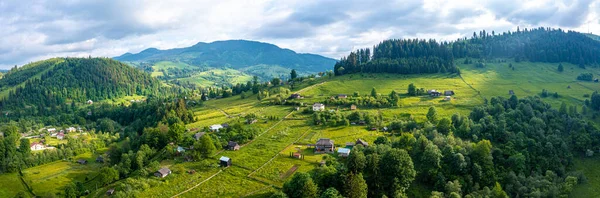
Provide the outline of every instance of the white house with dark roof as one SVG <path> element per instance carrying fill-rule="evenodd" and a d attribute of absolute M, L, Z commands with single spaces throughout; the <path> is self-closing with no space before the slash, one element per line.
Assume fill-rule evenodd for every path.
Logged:
<path fill-rule="evenodd" d="M 209 127 L 211 131 L 217 131 L 217 132 L 224 127 L 220 124 L 214 124 L 216 125 L 212 125 Z"/>
<path fill-rule="evenodd" d="M 321 111 L 325 110 L 325 105 L 320 103 L 316 103 L 314 104 L 313 105 L 313 111 Z"/>
<path fill-rule="evenodd" d="M 30 144 L 30 147 L 31 151 L 35 151 L 44 150 L 45 148 L 45 146 L 40 142 L 34 142 Z"/>

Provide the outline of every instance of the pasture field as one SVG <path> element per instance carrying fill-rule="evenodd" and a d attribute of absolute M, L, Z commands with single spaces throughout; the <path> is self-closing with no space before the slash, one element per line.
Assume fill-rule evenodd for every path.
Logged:
<path fill-rule="evenodd" d="M 162 61 L 154 64 L 152 67 L 154 70 L 151 74 L 151 76 L 155 77 L 162 76 L 164 75 L 163 71 L 159 71 L 161 70 L 164 70 L 164 72 L 168 72 L 167 70 L 170 68 L 184 69 L 187 68 L 193 68 L 196 66 L 192 66 L 182 62 L 181 62 Z"/>
<path fill-rule="evenodd" d="M 595 197 L 600 197 L 600 166 L 597 164 L 600 164 L 600 157 L 597 155 L 591 158 L 575 157 L 575 165 L 574 169 L 577 170 L 582 171 L 587 178 L 587 182 L 576 185 L 570 196 L 576 198 Z"/>
<path fill-rule="evenodd" d="M 250 170 L 235 166 L 233 166 L 226 169 L 221 173 L 205 183 L 194 189 L 180 196 L 181 197 L 243 197 L 254 192 L 263 190 L 268 189 L 270 185 L 261 181 L 251 178 L 245 176 L 250 173 Z"/>
<path fill-rule="evenodd" d="M 0 174 L 0 197 L 16 197 L 17 194 L 29 195 L 26 188 L 20 179 L 18 173 L 2 173 L 4 174 Z"/>
<path fill-rule="evenodd" d="M 24 179 L 32 188 L 35 194 L 39 195 L 63 193 L 64 187 L 69 184 L 74 183 L 77 181 L 87 184 L 95 178 L 102 164 L 96 163 L 95 160 L 96 156 L 91 153 L 85 153 L 72 158 L 74 161 L 58 161 L 30 168 L 23 170 Z M 84 159 L 88 160 L 88 165 L 81 165 L 75 162 L 77 159 Z"/>
<path fill-rule="evenodd" d="M 178 79 L 183 82 L 188 82 L 196 84 L 200 86 L 213 86 L 230 85 L 234 85 L 238 83 L 246 83 L 252 80 L 254 76 L 252 76 L 240 71 L 232 69 L 210 69 L 210 70 L 197 73 L 193 74 L 191 77 L 183 78 Z"/>
<path fill-rule="evenodd" d="M 481 95 L 489 99 L 493 96 L 511 97 L 507 92 L 512 89 L 518 97 L 541 95 L 542 89 L 546 89 L 551 94 L 557 92 L 560 98 L 555 98 L 551 96 L 544 98 L 544 101 L 549 102 L 553 107 L 558 108 L 562 102 L 572 105 L 576 105 L 580 107 L 585 99 L 584 94 L 590 94 L 600 89 L 599 83 L 581 81 L 575 80 L 580 73 L 592 72 L 596 77 L 600 74 L 600 70 L 593 68 L 582 69 L 575 65 L 567 63 L 562 63 L 565 68 L 563 72 L 557 72 L 558 63 L 507 62 L 505 63 L 486 63 L 485 68 L 476 68 L 474 64 L 466 65 L 458 63 L 465 82 L 472 86 L 481 93 Z M 509 67 L 509 64 L 513 64 L 514 70 Z"/>

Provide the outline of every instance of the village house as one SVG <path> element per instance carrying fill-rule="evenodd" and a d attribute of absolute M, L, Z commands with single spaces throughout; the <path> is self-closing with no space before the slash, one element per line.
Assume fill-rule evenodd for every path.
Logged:
<path fill-rule="evenodd" d="M 338 94 L 337 97 L 339 99 L 346 99 L 347 97 L 347 95 L 345 94 Z"/>
<path fill-rule="evenodd" d="M 199 140 L 202 136 L 206 134 L 205 132 L 199 132 L 195 134 L 194 135 L 193 137 L 197 140 Z"/>
<path fill-rule="evenodd" d="M 300 107 L 294 107 L 295 110 L 298 111 L 300 110 Z"/>
<path fill-rule="evenodd" d="M 56 128 L 48 128 L 47 131 L 51 133 L 56 131 Z"/>
<path fill-rule="evenodd" d="M 327 138 L 320 138 L 317 142 L 315 146 L 315 153 L 333 153 L 335 148 L 334 141 Z"/>
<path fill-rule="evenodd" d="M 300 94 L 296 93 L 292 94 L 291 94 L 289 98 L 290 99 L 302 99 L 303 98 Z"/>
<path fill-rule="evenodd" d="M 45 147 L 41 142 L 37 143 L 39 142 L 34 142 L 30 144 L 30 147 L 31 151 L 35 151 L 44 150 L 45 148 Z"/>
<path fill-rule="evenodd" d="M 451 100 L 451 96 L 445 96 L 444 100 L 446 101 L 450 101 Z"/>
<path fill-rule="evenodd" d="M 224 167 L 228 167 L 231 166 L 232 162 L 232 161 L 229 157 L 223 156 L 221 158 L 220 156 L 219 163 L 220 161 L 220 166 Z"/>
<path fill-rule="evenodd" d="M 229 128 L 229 124 L 225 123 L 224 123 L 220 125 L 224 128 Z"/>
<path fill-rule="evenodd" d="M 66 129 L 66 131 L 67 133 L 76 132 L 76 128 L 72 127 L 70 127 Z"/>
<path fill-rule="evenodd" d="M 437 97 L 441 95 L 441 93 L 439 91 L 435 90 L 428 90 L 428 94 L 432 97 Z"/>
<path fill-rule="evenodd" d="M 356 141 L 356 145 L 361 145 L 365 147 L 369 145 L 368 142 L 365 141 L 361 139 L 359 139 Z"/>
<path fill-rule="evenodd" d="M 313 106 L 313 111 L 321 111 L 325 110 L 325 105 L 320 103 L 315 103 Z"/>
<path fill-rule="evenodd" d="M 357 106 L 353 104 L 350 106 L 350 110 L 356 110 L 357 108 Z"/>
<path fill-rule="evenodd" d="M 56 135 L 57 139 L 62 140 L 65 138 L 65 134 L 61 132 Z"/>
<path fill-rule="evenodd" d="M 77 159 L 77 163 L 78 163 L 82 165 L 86 165 L 87 164 L 87 160 L 83 159 L 79 159 L 78 161 Z"/>
<path fill-rule="evenodd" d="M 95 161 L 98 163 L 104 163 L 104 158 L 102 156 L 98 156 Z"/>
<path fill-rule="evenodd" d="M 229 141 L 227 147 L 228 150 L 232 150 L 236 151 L 240 149 L 240 145 L 236 142 L 232 141 Z"/>
<path fill-rule="evenodd" d="M 344 157 L 348 157 L 351 151 L 350 149 L 346 148 L 338 148 L 337 152 L 339 156 Z"/>
<path fill-rule="evenodd" d="M 211 131 L 215 131 L 218 132 L 221 128 L 222 130 L 223 126 L 219 124 L 214 124 L 216 125 L 212 125 L 209 127 Z"/>
<path fill-rule="evenodd" d="M 156 173 L 155 171 L 154 176 L 161 178 L 163 178 L 167 176 L 172 173 L 170 169 L 166 168 L 163 168 L 159 169 Z"/>
<path fill-rule="evenodd" d="M 92 105 L 93 103 L 93 101 L 92 100 L 88 100 L 87 103 L 88 105 Z"/>
<path fill-rule="evenodd" d="M 114 194 L 115 190 L 116 189 L 109 189 L 106 193 L 107 196 L 110 196 Z"/>
<path fill-rule="evenodd" d="M 453 90 L 446 90 L 445 92 L 444 90 L 444 95 L 447 96 L 453 96 L 455 94 Z"/>
<path fill-rule="evenodd" d="M 509 90 L 509 95 L 515 95 L 515 92 L 513 90 Z"/>

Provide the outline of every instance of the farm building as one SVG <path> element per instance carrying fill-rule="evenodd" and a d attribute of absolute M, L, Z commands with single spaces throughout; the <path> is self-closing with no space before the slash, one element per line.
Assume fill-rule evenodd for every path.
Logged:
<path fill-rule="evenodd" d="M 32 152 L 33 151 L 44 150 L 45 148 L 45 147 L 41 142 L 37 143 L 39 142 L 34 142 L 30 144 L 30 148 Z"/>
<path fill-rule="evenodd" d="M 76 128 L 72 127 L 70 127 L 66 129 L 66 131 L 67 133 L 76 132 Z"/>
<path fill-rule="evenodd" d="M 212 125 L 209 127 L 211 131 L 215 131 L 218 132 L 221 128 L 222 130 L 223 126 L 219 124 L 214 124 L 216 125 Z"/>
<path fill-rule="evenodd" d="M 445 96 L 444 100 L 446 101 L 450 101 L 451 100 L 451 96 Z"/>
<path fill-rule="evenodd" d="M 93 103 L 93 101 L 92 100 L 88 100 L 87 103 L 88 105 L 92 105 Z"/>
<path fill-rule="evenodd" d="M 228 167 L 232 165 L 232 160 L 228 157 L 222 156 L 221 158 L 220 156 L 219 163 L 220 161 L 220 166 L 224 167 Z"/>
<path fill-rule="evenodd" d="M 446 90 L 445 92 L 444 90 L 444 95 L 447 96 L 452 96 L 456 93 L 452 90 Z"/>
<path fill-rule="evenodd" d="M 84 165 L 87 164 L 87 160 L 83 159 L 79 159 L 78 161 L 77 159 L 77 163 L 82 164 L 80 165 Z"/>
<path fill-rule="evenodd" d="M 116 189 L 109 189 L 108 191 L 107 189 L 106 195 L 109 196 L 114 194 L 115 190 Z"/>
<path fill-rule="evenodd" d="M 313 111 L 323 111 L 325 109 L 325 105 L 320 103 L 316 103 L 314 104 L 313 105 Z"/>
<path fill-rule="evenodd" d="M 366 147 L 367 145 L 368 147 L 368 142 L 365 141 L 361 139 L 359 139 L 356 141 L 356 145 L 361 145 Z"/>
<path fill-rule="evenodd" d="M 350 153 L 351 150 L 347 148 L 338 148 L 337 152 L 339 156 L 344 157 L 348 157 Z"/>
<path fill-rule="evenodd" d="M 294 152 L 292 155 L 292 157 L 297 159 L 301 159 L 302 157 L 301 153 L 297 152 Z"/>
<path fill-rule="evenodd" d="M 170 169 L 166 168 L 163 168 L 159 169 L 156 173 L 155 171 L 154 176 L 161 178 L 163 178 L 167 176 L 172 173 Z"/>
<path fill-rule="evenodd" d="M 194 138 L 197 140 L 199 140 L 201 136 L 202 137 L 204 134 L 205 136 L 205 132 L 201 132 L 194 134 Z"/>
<path fill-rule="evenodd" d="M 236 142 L 232 141 L 229 141 L 227 147 L 228 150 L 233 150 L 235 151 L 240 149 L 240 145 Z"/>
<path fill-rule="evenodd" d="M 229 124 L 225 123 L 224 123 L 220 125 L 224 128 L 229 128 Z"/>
<path fill-rule="evenodd" d="M 62 140 L 65 138 L 65 134 L 61 132 L 56 135 L 57 139 Z"/>
<path fill-rule="evenodd" d="M 513 90 L 509 90 L 509 95 L 515 95 L 515 92 Z"/>
<path fill-rule="evenodd" d="M 441 95 L 441 92 L 434 90 L 430 90 L 429 89 L 428 94 L 430 94 L 431 97 L 437 97 Z"/>
<path fill-rule="evenodd" d="M 318 153 L 333 153 L 335 148 L 334 141 L 327 138 L 320 138 L 317 142 L 315 146 L 315 152 Z"/>
<path fill-rule="evenodd" d="M 102 156 L 98 156 L 95 161 L 98 163 L 104 163 L 104 158 Z"/>
<path fill-rule="evenodd" d="M 179 153 L 182 153 L 186 151 L 186 149 L 180 146 L 178 146 L 176 150 L 178 154 Z"/>
<path fill-rule="evenodd" d="M 350 106 L 350 110 L 356 110 L 357 108 L 357 106 L 353 104 Z"/>
<path fill-rule="evenodd" d="M 295 110 L 298 111 L 300 110 L 300 107 L 294 107 Z"/>
<path fill-rule="evenodd" d="M 347 97 L 347 95 L 345 94 L 338 94 L 337 97 L 339 99 L 346 99 Z"/>
<path fill-rule="evenodd" d="M 292 94 L 291 94 L 289 98 L 290 99 L 302 99 L 303 98 L 300 94 L 296 93 Z"/>

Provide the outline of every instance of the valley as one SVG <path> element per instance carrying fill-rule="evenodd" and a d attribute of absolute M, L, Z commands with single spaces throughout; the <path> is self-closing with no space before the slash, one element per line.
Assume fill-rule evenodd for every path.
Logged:
<path fill-rule="evenodd" d="M 598 58 L 587 51 L 598 51 L 600 44 L 583 35 L 541 28 L 535 30 L 491 36 L 486 34 L 450 43 L 420 40 L 386 40 L 371 49 L 359 49 L 323 68 L 328 59 L 321 57 L 319 64 L 306 60 L 288 64 L 284 58 L 269 58 L 229 49 L 252 49 L 261 53 L 283 53 L 290 57 L 304 57 L 294 52 L 263 43 L 225 41 L 168 50 L 149 49 L 136 54 L 128 54 L 115 58 L 59 58 L 42 61 L 8 71 L 0 81 L 0 91 L 6 95 L 0 102 L 2 110 L 1 125 L 0 196 L 9 197 L 315 197 L 322 195 L 356 197 L 600 197 L 596 188 L 600 183 L 596 176 L 600 141 L 599 120 L 600 94 Z M 544 36 L 574 41 L 546 46 Z M 557 55 L 556 47 L 570 48 L 582 54 Z M 543 48 L 548 50 L 514 53 L 523 49 Z M 246 58 L 232 59 L 248 56 L 263 60 L 248 63 Z"/>

